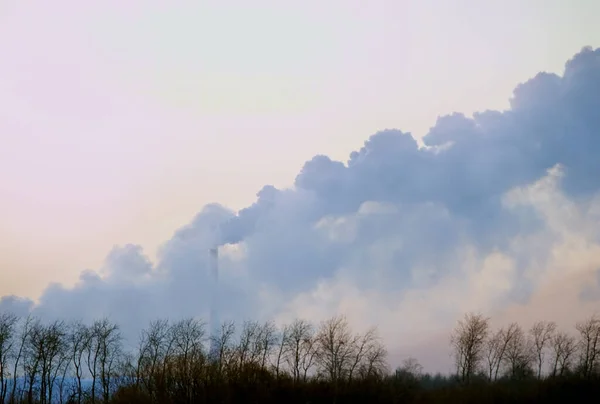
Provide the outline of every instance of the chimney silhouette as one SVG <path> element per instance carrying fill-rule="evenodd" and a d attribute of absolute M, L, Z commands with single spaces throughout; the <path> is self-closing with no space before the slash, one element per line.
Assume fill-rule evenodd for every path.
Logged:
<path fill-rule="evenodd" d="M 218 278 L 219 268 L 218 247 L 214 247 L 209 250 L 209 274 L 211 290 L 210 309 L 210 318 L 209 322 L 210 330 L 210 349 L 209 354 L 214 359 L 218 358 L 218 340 L 220 336 L 220 323 L 218 305 L 219 301 L 219 287 Z"/>

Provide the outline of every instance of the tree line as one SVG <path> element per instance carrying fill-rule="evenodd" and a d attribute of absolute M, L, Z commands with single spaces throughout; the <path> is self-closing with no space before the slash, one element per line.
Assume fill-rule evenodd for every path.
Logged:
<path fill-rule="evenodd" d="M 512 389 L 498 390 L 498 386 L 514 386 L 521 382 L 521 394 L 534 391 L 539 394 L 541 386 L 556 386 L 556 380 L 583 383 L 590 388 L 597 385 L 600 359 L 600 320 L 594 316 L 578 323 L 573 334 L 558 330 L 554 322 L 536 322 L 528 331 L 515 323 L 493 331 L 488 317 L 471 312 L 458 322 L 449 339 L 457 371 L 451 375 L 428 375 L 415 358 L 408 358 L 392 372 L 388 362 L 388 354 L 375 327 L 362 333 L 353 332 L 345 316 L 335 316 L 318 324 L 299 319 L 280 327 L 271 322 L 224 322 L 216 334 L 210 336 L 205 322 L 192 318 L 176 321 L 154 320 L 140 334 L 133 347 L 126 346 L 120 326 L 106 318 L 87 323 L 80 321 L 45 321 L 32 316 L 21 318 L 9 313 L 0 313 L 0 404 L 35 403 L 188 403 L 287 402 L 291 403 L 346 402 L 469 402 L 468 395 L 473 393 L 473 402 L 481 402 L 478 395 L 495 388 L 497 397 L 507 393 L 515 403 Z"/>
<path fill-rule="evenodd" d="M 475 377 L 483 377 L 495 382 L 500 376 L 514 379 L 536 377 L 536 378 L 564 376 L 576 373 L 585 378 L 591 378 L 598 373 L 600 361 L 600 319 L 595 315 L 576 324 L 574 334 L 558 330 L 555 321 L 539 321 L 534 323 L 530 329 L 525 330 L 516 322 L 496 330 L 491 330 L 489 318 L 477 313 L 469 313 L 458 323 L 451 336 L 451 344 L 456 366 L 456 374 L 462 382 L 468 383 Z"/>

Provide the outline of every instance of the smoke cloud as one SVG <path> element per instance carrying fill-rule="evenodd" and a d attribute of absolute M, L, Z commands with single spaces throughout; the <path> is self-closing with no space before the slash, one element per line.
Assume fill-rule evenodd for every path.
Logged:
<path fill-rule="evenodd" d="M 447 334 L 457 317 L 472 309 L 492 314 L 499 325 L 502 321 L 550 319 L 568 324 L 592 311 L 600 295 L 600 49 L 585 48 L 566 63 L 562 76 L 542 72 L 515 88 L 507 111 L 483 111 L 471 117 L 456 113 L 440 117 L 420 144 L 409 133 L 389 128 L 371 136 L 360 150 L 351 153 L 347 162 L 335 161 L 326 156 L 316 156 L 305 164 L 289 190 L 266 185 L 257 195 L 257 202 L 237 213 L 217 204 L 204 207 L 188 225 L 180 229 L 161 247 L 156 262 L 150 262 L 139 245 L 116 246 L 108 255 L 102 269 L 83 272 L 73 289 L 51 284 L 37 303 L 14 297 L 1 298 L 0 308 L 20 312 L 32 311 L 44 316 L 87 318 L 109 315 L 134 337 L 147 322 L 158 317 L 208 316 L 209 291 L 208 250 L 215 242 L 220 245 L 221 318 L 273 318 L 284 322 L 298 316 L 317 321 L 335 313 L 345 313 L 357 328 L 377 324 L 393 356 L 416 355 L 429 370 L 448 370 Z"/>

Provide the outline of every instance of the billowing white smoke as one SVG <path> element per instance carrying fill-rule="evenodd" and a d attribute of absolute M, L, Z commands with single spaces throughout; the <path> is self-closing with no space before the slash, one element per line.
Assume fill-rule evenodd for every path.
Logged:
<path fill-rule="evenodd" d="M 207 205 L 188 225 L 180 229 L 162 246 L 156 262 L 149 262 L 138 245 L 115 247 L 99 272 L 83 272 L 75 288 L 50 285 L 34 308 L 32 302 L 6 297 L 0 301 L 0 308 L 25 312 L 31 309 L 43 316 L 90 318 L 109 315 L 135 338 L 139 329 L 156 317 L 200 316 L 208 320 L 212 285 L 207 268 L 206 252 L 218 236 L 220 243 L 219 312 L 221 319 L 276 318 L 284 322 L 295 315 L 317 320 L 335 312 L 345 312 L 357 328 L 377 323 L 392 353 L 416 355 L 429 369 L 446 366 L 448 356 L 431 348 L 434 344 L 446 349 L 448 328 L 466 310 L 486 310 L 500 322 L 510 318 L 561 317 L 574 322 L 575 312 L 583 315 L 600 297 L 598 279 L 600 264 L 600 83 L 600 49 L 585 48 L 566 63 L 564 75 L 541 73 L 514 89 L 510 110 L 477 112 L 472 118 L 456 113 L 439 118 L 423 140 L 426 146 L 420 148 L 410 134 L 391 129 L 374 134 L 345 163 L 318 155 L 304 165 L 291 189 L 262 188 L 255 203 L 237 213 L 218 205 Z M 426 348 L 408 351 L 411 343 L 428 343 Z"/>

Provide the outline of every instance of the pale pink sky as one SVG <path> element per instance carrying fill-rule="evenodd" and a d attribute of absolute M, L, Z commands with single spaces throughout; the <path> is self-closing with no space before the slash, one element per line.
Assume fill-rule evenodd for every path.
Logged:
<path fill-rule="evenodd" d="M 600 3 L 593 1 L 352 1 L 254 2 L 192 1 L 38 1 L 7 0 L 0 2 L 0 296 L 11 293 L 36 298 L 49 281 L 71 283 L 83 268 L 96 268 L 113 245 L 130 242 L 142 244 L 150 255 L 179 226 L 185 223 L 206 203 L 216 201 L 236 209 L 247 206 L 263 184 L 290 185 L 303 162 L 319 152 L 343 160 L 373 132 L 390 126 L 423 135 L 439 114 L 505 107 L 512 88 L 541 70 L 561 72 L 564 62 L 584 45 L 600 45 L 600 31 L 596 26 Z"/>

